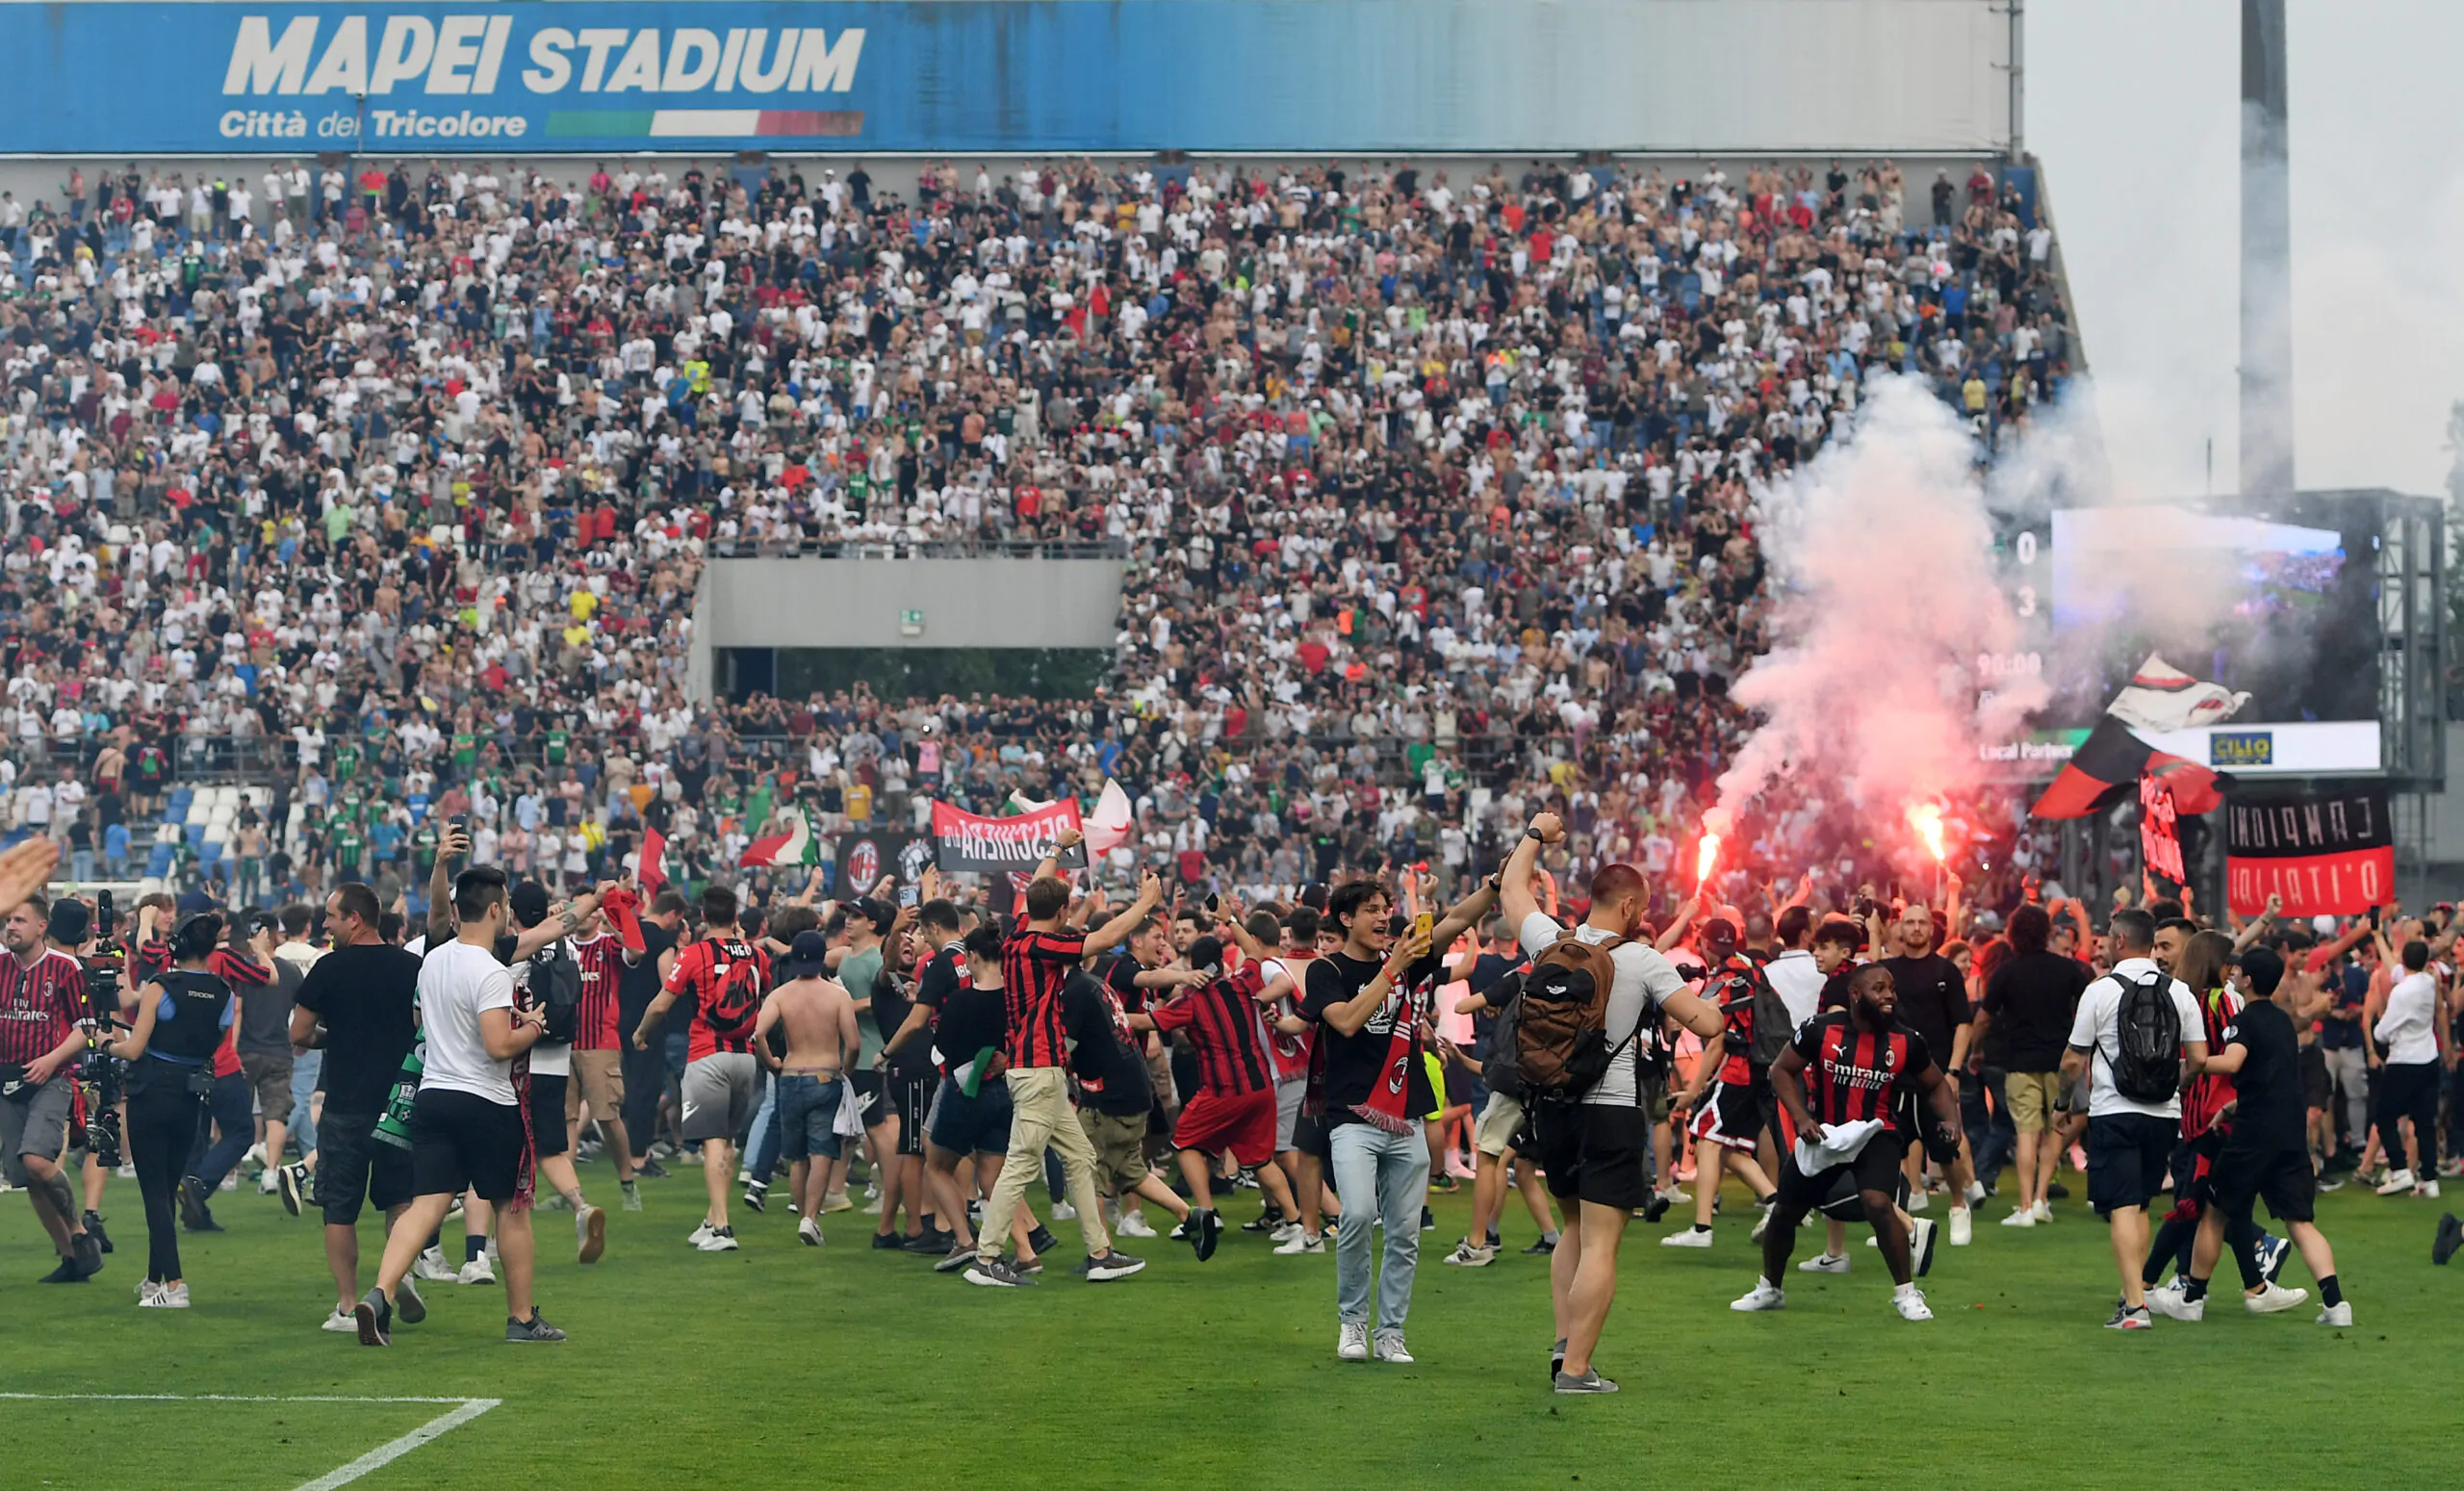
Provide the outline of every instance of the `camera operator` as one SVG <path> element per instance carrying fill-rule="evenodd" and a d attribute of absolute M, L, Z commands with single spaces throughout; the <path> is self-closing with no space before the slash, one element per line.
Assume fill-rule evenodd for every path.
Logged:
<path fill-rule="evenodd" d="M 84 974 L 75 960 L 52 950 L 43 942 L 50 904 L 38 893 L 58 854 L 57 844 L 39 835 L 0 854 L 0 903 L 11 907 L 0 933 L 0 1170 L 12 1184 L 24 1188 L 61 1260 L 45 1282 L 80 1283 L 101 1270 L 100 1247 L 86 1232 L 62 1164 L 76 1095 L 74 1080 L 62 1080 L 86 1044 Z"/>
<path fill-rule="evenodd" d="M 220 915 L 208 912 L 181 922 L 172 938 L 173 969 L 156 975 L 137 990 L 133 1028 L 111 1044 L 112 1055 L 128 1062 L 129 1114 L 128 1143 L 143 1202 L 149 1241 L 147 1276 L 139 1293 L 140 1307 L 189 1309 L 192 1300 L 181 1269 L 174 1193 L 215 1084 L 214 1055 L 238 1018 L 238 1004 L 226 983 L 208 968 L 223 931 Z"/>
<path fill-rule="evenodd" d="M 108 1179 L 124 1159 L 123 1132 L 124 1115 L 123 1064 L 109 1054 L 108 1045 L 122 1015 L 122 1000 L 127 996 L 122 951 L 113 939 L 116 920 L 111 891 L 103 890 L 90 909 L 82 900 L 64 899 L 51 906 L 47 938 L 52 947 L 76 959 L 84 972 L 88 1004 L 89 1040 L 82 1072 L 86 1125 L 82 1224 L 101 1254 L 114 1250 L 100 1213 Z"/>

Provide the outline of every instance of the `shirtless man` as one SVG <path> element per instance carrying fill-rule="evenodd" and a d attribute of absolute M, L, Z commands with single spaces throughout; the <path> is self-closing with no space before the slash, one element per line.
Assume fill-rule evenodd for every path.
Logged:
<path fill-rule="evenodd" d="M 852 999 L 841 984 L 827 976 L 828 939 L 819 930 L 798 933 L 787 959 L 785 979 L 765 997 L 755 1026 L 753 1047 L 758 1059 L 776 1069 L 783 1154 L 790 1160 L 790 1187 L 802 1219 L 797 1233 L 808 1247 L 824 1243 L 818 1221 L 831 1169 L 829 1162 L 838 1157 L 841 1144 L 834 1130 L 835 1114 L 846 1091 L 842 1076 L 844 1060 L 861 1041 Z M 787 1052 L 783 1061 L 774 1062 L 767 1038 L 774 1025 L 784 1024 Z"/>

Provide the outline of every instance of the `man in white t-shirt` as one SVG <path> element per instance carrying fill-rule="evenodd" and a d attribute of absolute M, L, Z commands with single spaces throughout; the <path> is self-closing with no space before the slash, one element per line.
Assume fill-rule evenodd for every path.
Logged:
<path fill-rule="evenodd" d="M 2108 1221 L 2123 1297 L 2107 1327 L 2123 1331 L 2151 1328 L 2141 1267 L 2148 1247 L 2147 1201 L 2164 1189 L 2169 1163 L 2179 1133 L 2180 1094 L 2195 1077 L 2206 1056 L 2205 1026 L 2197 1004 L 2187 986 L 2166 974 L 2154 961 L 2154 919 L 2136 907 L 2115 913 L 2110 930 L 2118 959 L 2112 972 L 2089 985 L 2081 997 L 2062 1065 L 2066 1082 L 2086 1070 L 2092 1075 L 2088 1148 L 2090 1203 Z M 2143 990 L 2169 995 L 2177 1024 L 2178 1060 L 2169 1092 L 2127 1091 L 2134 1081 L 2121 1032 L 2122 1020 Z"/>
<path fill-rule="evenodd" d="M 425 953 L 419 983 L 424 1067 L 410 1117 L 414 1201 L 390 1232 L 378 1280 L 354 1312 L 362 1345 L 390 1345 L 393 1294 L 457 1195 L 467 1191 L 497 1208 L 498 1246 L 510 1308 L 505 1338 L 509 1343 L 553 1343 L 566 1337 L 537 1314 L 532 1298 L 534 1248 L 526 1168 L 525 1113 L 513 1079 L 513 1060 L 531 1048 L 543 1032 L 535 1017 L 516 1008 L 512 976 L 498 955 L 499 938 L 508 930 L 507 878 L 501 869 L 482 865 L 464 870 L 452 886 L 456 938 Z"/>
<path fill-rule="evenodd" d="M 1554 1389 L 1563 1393 L 1614 1392 L 1615 1384 L 1600 1376 L 1590 1360 L 1615 1292 L 1617 1249 L 1629 1216 L 1647 1199 L 1643 1167 L 1651 1124 L 1642 1091 L 1641 1056 L 1647 1016 L 1664 1013 L 1706 1041 L 1724 1030 L 1724 1016 L 1686 987 L 1671 963 L 1646 941 L 1634 940 L 1649 908 L 1648 884 L 1633 865 L 1613 862 L 1592 876 L 1588 915 L 1571 934 L 1587 943 L 1617 942 L 1608 955 L 1615 972 L 1605 1011 L 1605 1036 L 1611 1054 L 1607 1070 L 1577 1103 L 1533 1102 L 1536 1157 L 1559 1204 L 1572 1212 L 1552 1258 L 1552 1292 L 1558 1338 L 1552 1351 Z M 1542 847 L 1561 842 L 1566 831 L 1555 813 L 1541 812 L 1514 850 L 1501 876 L 1501 904 L 1525 951 L 1537 959 L 1569 931 L 1541 910 L 1531 884 Z"/>

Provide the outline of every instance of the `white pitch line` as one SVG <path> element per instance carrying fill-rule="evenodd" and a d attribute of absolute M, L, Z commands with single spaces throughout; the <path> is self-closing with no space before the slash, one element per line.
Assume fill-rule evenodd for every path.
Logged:
<path fill-rule="evenodd" d="M 150 1402 L 198 1401 L 205 1402 L 323 1402 L 454 1404 L 450 1410 L 335 1470 L 302 1484 L 296 1491 L 331 1491 L 362 1478 L 501 1404 L 501 1399 L 395 1396 L 391 1397 L 124 1394 L 47 1394 L 0 1391 L 0 1401 L 71 1401 Z"/>

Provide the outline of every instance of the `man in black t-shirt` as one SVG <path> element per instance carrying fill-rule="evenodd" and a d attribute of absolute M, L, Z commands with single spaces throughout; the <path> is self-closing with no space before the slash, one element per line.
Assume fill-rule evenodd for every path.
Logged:
<path fill-rule="evenodd" d="M 1879 962 L 1891 972 L 1898 996 L 1898 1018 L 1921 1037 L 1956 1085 L 1966 1070 L 1972 1028 L 1972 1014 L 1964 978 L 1957 964 L 1937 951 L 1937 930 L 1930 907 L 1912 901 L 1890 928 L 1894 953 Z M 1963 1133 L 1957 1156 L 1944 1168 L 1951 1196 L 1947 1240 L 1952 1247 L 1966 1247 L 1971 1239 L 1970 1203 L 1983 1195 L 1982 1187 L 1975 1183 L 1972 1159 Z M 1912 1212 L 1925 1210 L 1924 1153 L 1912 1149 L 1909 1156 Z"/>
<path fill-rule="evenodd" d="M 1154 1097 L 1146 1061 L 1116 985 L 1080 971 L 1065 981 L 1062 997 L 1065 1030 L 1071 1044 L 1070 1070 L 1079 1087 L 1078 1118 L 1095 1153 L 1095 1188 L 1100 1197 L 1117 1200 L 1124 1220 L 1139 1198 L 1151 1202 L 1186 1222 L 1192 1208 L 1153 1174 L 1143 1148 Z"/>
<path fill-rule="evenodd" d="M 2018 1201 L 2006 1225 L 2030 1227 L 2052 1220 L 2046 1191 L 2059 1165 L 2061 1147 L 2054 1138 L 2064 1083 L 2060 1069 L 2062 1053 L 2090 973 L 2084 964 L 2047 950 L 2051 920 L 2043 908 L 2031 902 L 2014 910 L 2007 932 L 2014 951 L 1992 973 L 1973 1025 L 1970 1063 L 1980 1076 L 1988 1069 L 2003 1073 L 2003 1100 L 2015 1126 Z"/>
<path fill-rule="evenodd" d="M 663 978 L 662 964 L 680 943 L 686 907 L 683 897 L 672 888 L 662 888 L 639 921 L 646 948 L 638 955 L 627 950 L 618 988 L 618 1031 L 629 1033 L 638 1028 L 644 1013 L 660 991 Z M 639 1155 L 637 1173 L 644 1178 L 664 1178 L 668 1173 L 649 1152 L 657 1135 L 661 1100 L 671 1084 L 663 1048 L 637 1050 L 629 1040 L 619 1041 L 625 1091 L 624 1117 L 625 1128 Z"/>
<path fill-rule="evenodd" d="M 928 1051 L 940 1076 L 927 1113 L 925 1183 L 936 1213 L 951 1241 L 948 1252 L 935 1264 L 936 1272 L 955 1272 L 973 1262 L 977 1246 L 956 1171 L 960 1160 L 975 1158 L 977 1188 L 987 1195 L 1008 1150 L 1011 1109 L 1003 1056 L 1007 1028 L 1007 1000 L 1000 970 L 1001 935 L 997 926 L 986 926 L 938 947 L 923 963 L 912 1007 L 897 1031 L 885 1043 L 881 1059 L 893 1064 L 910 1059 L 916 1048 Z M 1014 1233 L 1024 1255 L 1031 1221 L 1022 1212 Z"/>
<path fill-rule="evenodd" d="M 1422 1054 L 1422 1029 L 1428 1013 L 1415 1005 L 1409 992 L 1435 971 L 1427 933 L 1399 937 L 1389 921 L 1392 904 L 1382 885 L 1364 879 L 1336 887 L 1329 898 L 1326 918 L 1345 938 L 1343 947 L 1307 964 L 1299 1015 L 1320 1025 L 1307 1107 L 1322 1112 L 1328 1134 L 1331 1172 L 1343 1207 L 1336 1246 L 1340 1359 L 1411 1362 L 1402 1335 L 1414 1279 L 1430 1158 L 1420 1120 L 1438 1107 Z M 1372 1221 L 1382 1221 L 1386 1235 L 1373 1337 L 1371 1319 Z"/>
<path fill-rule="evenodd" d="M 2202 1217 L 2182 1301 L 2164 1310 L 2173 1319 L 2203 1319 L 2207 1286 L 2231 1221 L 2250 1221 L 2256 1200 L 2264 1197 L 2272 1216 L 2283 1222 L 2323 1294 L 2318 1324 L 2351 1326 L 2352 1312 L 2341 1290 L 2331 1248 L 2314 1222 L 2316 1183 L 2306 1139 L 2306 1101 L 2299 1071 L 2298 1038 L 2287 1007 L 2303 985 L 2286 985 L 2283 959 L 2261 946 L 2240 955 L 2246 1003 L 2223 1032 L 2222 1049 L 2208 1058 L 2201 1071 L 2235 1078 L 2236 1109 L 2231 1128 L 2208 1174 L 2212 1204 Z M 2244 1259 L 2245 1282 L 2254 1284 L 2252 1264 Z"/>
<path fill-rule="evenodd" d="M 357 1333 L 351 1312 L 359 1299 L 357 1224 L 363 1203 L 372 1202 L 384 1214 L 389 1228 L 414 1199 L 409 1151 L 373 1134 L 416 1040 L 419 957 L 385 942 L 379 935 L 380 908 L 373 888 L 354 881 L 341 885 L 326 898 L 326 922 L 336 946 L 306 974 L 292 1012 L 289 1036 L 294 1046 L 324 1050 L 322 1079 L 326 1099 L 319 1126 L 320 1162 L 315 1195 L 324 1224 L 324 1248 L 339 1294 L 324 1329 Z M 424 1308 L 406 1275 L 396 1296 L 396 1307 L 407 1322 L 424 1318 Z"/>

